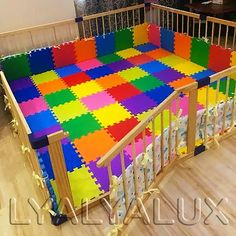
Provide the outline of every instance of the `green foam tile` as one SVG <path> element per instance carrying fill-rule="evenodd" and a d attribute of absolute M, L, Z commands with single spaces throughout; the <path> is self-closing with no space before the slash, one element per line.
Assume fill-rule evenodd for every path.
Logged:
<path fill-rule="evenodd" d="M 103 64 L 107 64 L 115 62 L 122 60 L 123 59 L 119 56 L 115 54 L 108 54 L 110 55 L 106 55 L 98 58 Z"/>
<path fill-rule="evenodd" d="M 115 33 L 115 47 L 116 51 L 120 51 L 125 49 L 133 47 L 133 31 L 131 29 L 127 28 L 116 32 Z"/>
<path fill-rule="evenodd" d="M 92 133 L 97 130 L 99 130 L 102 128 L 100 124 L 97 121 L 90 113 L 87 113 L 80 116 L 63 123 L 62 122 L 62 126 L 64 130 L 69 132 L 69 135 L 72 140 L 73 140 L 76 138 L 80 138 L 83 136 L 87 135 L 88 133 Z"/>
<path fill-rule="evenodd" d="M 4 58 L 3 58 L 1 62 L 4 73 L 8 81 L 17 80 L 17 79 L 29 76 L 32 74 L 28 60 L 27 54 L 19 54 L 17 55 L 12 56 Z"/>
<path fill-rule="evenodd" d="M 201 39 L 194 38 L 192 39 L 191 50 L 191 61 L 197 64 L 207 68 L 208 66 L 209 55 L 210 49 L 210 43 L 208 43 Z"/>
<path fill-rule="evenodd" d="M 57 105 L 63 104 L 67 102 L 69 102 L 76 99 L 75 95 L 68 89 L 63 89 L 65 90 L 61 90 L 57 92 L 46 95 L 45 94 L 45 98 L 50 107 L 59 106 Z"/>
<path fill-rule="evenodd" d="M 146 92 L 147 91 L 155 88 L 164 85 L 164 82 L 161 81 L 154 77 L 150 75 L 146 76 L 145 76 L 139 79 L 133 80 L 135 81 L 131 81 L 132 84 L 140 90 L 144 92 Z"/>
<path fill-rule="evenodd" d="M 229 92 L 228 96 L 231 97 L 235 96 L 234 95 L 235 90 L 236 82 L 234 79 L 230 79 L 229 88 Z M 220 92 L 224 93 L 225 95 L 226 93 L 227 81 L 228 80 L 224 79 L 220 81 Z M 210 87 L 214 88 L 215 90 L 217 87 L 217 83 L 215 82 L 211 84 Z"/>

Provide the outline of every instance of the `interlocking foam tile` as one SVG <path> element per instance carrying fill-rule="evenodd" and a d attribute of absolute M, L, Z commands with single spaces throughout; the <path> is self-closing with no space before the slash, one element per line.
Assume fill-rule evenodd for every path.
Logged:
<path fill-rule="evenodd" d="M 125 59 L 129 58 L 134 56 L 141 55 L 141 54 L 142 53 L 137 50 L 133 48 L 128 48 L 130 49 L 121 50 L 123 51 L 118 51 L 116 54 L 121 57 Z"/>
<path fill-rule="evenodd" d="M 120 51 L 128 48 L 132 48 L 133 46 L 133 33 L 132 29 L 128 28 L 120 30 L 116 32 L 115 33 L 115 47 L 116 51 Z"/>
<path fill-rule="evenodd" d="M 115 144 L 116 143 L 108 133 L 103 129 L 102 130 L 96 131 L 85 136 L 79 139 L 74 139 L 74 144 L 76 148 L 80 153 L 83 157 L 86 163 L 88 163 L 95 160 L 99 157 L 101 157 L 109 151 Z"/>
<path fill-rule="evenodd" d="M 86 113 L 87 111 L 86 107 L 80 101 L 76 100 L 75 101 L 71 101 L 64 104 L 62 104 L 56 107 L 53 107 L 52 109 L 57 118 L 61 123 L 65 121 L 67 121 L 81 115 Z"/>
<path fill-rule="evenodd" d="M 56 73 L 61 77 L 69 76 L 70 75 L 75 74 L 81 71 L 76 65 L 70 65 L 68 66 L 63 67 L 56 69 L 55 68 Z"/>
<path fill-rule="evenodd" d="M 148 41 L 148 34 L 147 30 L 148 24 L 146 23 L 142 23 L 144 24 L 140 24 L 133 27 L 133 34 L 134 46 L 135 46 L 149 42 Z"/>
<path fill-rule="evenodd" d="M 187 96 L 183 96 L 185 97 L 181 97 L 179 101 L 179 106 L 181 110 L 182 108 L 182 114 L 180 115 L 184 116 L 188 115 L 188 107 L 189 109 L 188 103 L 189 101 Z M 175 114 L 177 114 L 176 105 L 176 101 L 175 99 L 171 105 L 171 111 Z M 197 104 L 197 110 L 205 109 L 204 108 L 204 106 L 200 104 Z M 172 120 L 174 120 L 173 118 Z"/>
<path fill-rule="evenodd" d="M 114 62 L 110 64 L 107 65 L 108 67 L 112 69 L 113 72 L 117 72 L 133 67 L 133 64 L 126 60 L 119 60 L 121 61 Z"/>
<path fill-rule="evenodd" d="M 41 93 L 42 94 L 44 95 L 49 94 L 53 92 L 60 91 L 58 90 L 66 89 L 67 87 L 67 85 L 62 81 L 64 80 L 58 79 L 56 80 L 55 80 L 47 82 L 40 84 L 37 85 L 37 86 Z"/>
<path fill-rule="evenodd" d="M 189 76 L 196 73 L 203 71 L 205 68 L 189 61 L 175 66 L 174 65 L 174 69 Z"/>
<path fill-rule="evenodd" d="M 168 67 L 160 62 L 156 61 L 153 61 L 149 62 L 145 64 L 140 65 L 139 67 L 145 71 L 151 74 L 156 72 L 160 72 L 160 71 L 168 69 Z"/>
<path fill-rule="evenodd" d="M 158 59 L 166 57 L 171 55 L 171 53 L 161 48 L 158 48 L 158 49 L 148 52 L 145 54 L 154 59 Z"/>
<path fill-rule="evenodd" d="M 159 59 L 159 61 L 166 65 L 167 65 L 173 68 L 178 65 L 183 63 L 188 62 L 188 61 L 183 58 L 180 57 L 173 54 L 171 55 L 170 55 L 166 57 Z"/>
<path fill-rule="evenodd" d="M 124 70 L 118 73 L 120 76 L 128 81 L 131 81 L 145 76 L 149 74 L 148 73 L 138 67 L 134 67 L 126 70 Z"/>
<path fill-rule="evenodd" d="M 144 54 L 140 54 L 142 55 L 135 56 L 127 59 L 127 61 L 128 61 L 134 65 L 139 65 L 144 64 L 148 62 L 153 61 L 153 58 L 150 57 Z"/>
<path fill-rule="evenodd" d="M 176 71 L 177 70 L 171 69 L 166 69 L 168 70 L 164 70 L 159 72 L 153 73 L 154 76 L 166 83 L 169 83 L 175 80 L 185 77 L 185 75 Z"/>
<path fill-rule="evenodd" d="M 42 111 L 47 110 L 49 109 L 43 97 L 39 97 L 31 100 L 26 101 L 28 102 L 23 102 L 19 104 L 20 108 L 24 115 L 26 117 Z"/>
<path fill-rule="evenodd" d="M 12 56 L 3 58 L 1 61 L 2 68 L 6 77 L 8 81 L 17 80 L 15 79 L 26 77 L 32 75 L 29 63 L 27 54 L 19 54 Z"/>
<path fill-rule="evenodd" d="M 26 120 L 32 132 L 36 132 L 41 131 L 52 126 L 54 126 L 58 124 L 56 120 L 52 114 L 50 110 L 45 110 L 47 111 L 42 111 L 33 115 L 26 117 Z"/>
<path fill-rule="evenodd" d="M 214 71 L 218 72 L 226 69 L 230 67 L 231 61 L 231 54 L 232 50 L 230 49 L 226 49 L 220 46 L 215 45 L 211 45 L 210 48 L 209 60 L 208 64 L 208 68 Z"/>
<path fill-rule="evenodd" d="M 155 24 L 150 24 L 148 27 L 148 36 L 149 42 L 159 47 L 160 47 L 160 43 L 161 45 L 160 40 L 161 42 L 160 37 L 160 27 Z"/>
<path fill-rule="evenodd" d="M 99 67 L 103 65 L 98 59 L 94 58 L 95 59 L 89 59 L 91 60 L 81 62 L 77 64 L 80 69 L 84 71 L 89 70 L 94 68 Z"/>
<path fill-rule="evenodd" d="M 52 48 L 40 48 L 42 49 L 32 50 L 29 54 L 29 61 L 31 70 L 33 74 L 37 74 L 54 69 L 54 66 L 52 54 Z"/>
<path fill-rule="evenodd" d="M 235 96 L 234 95 L 236 83 L 236 80 L 232 79 L 230 79 L 229 84 L 229 92 L 228 96 L 231 97 Z M 227 78 L 223 78 L 225 79 L 221 79 L 220 82 L 220 92 L 224 93 L 225 95 L 227 91 L 226 92 L 227 84 Z M 215 83 L 210 84 L 211 87 L 215 89 L 217 88 L 217 82 L 213 82 Z"/>
<path fill-rule="evenodd" d="M 192 38 L 191 51 L 191 61 L 195 63 L 204 67 L 208 67 L 209 54 L 210 48 L 210 44 L 202 39 L 194 38 Z"/>
<path fill-rule="evenodd" d="M 89 39 L 84 39 L 76 41 L 75 44 L 75 49 L 77 62 L 80 62 L 92 59 L 96 57 L 96 48 L 95 39 L 93 38 L 87 38 Z"/>
<path fill-rule="evenodd" d="M 117 102 L 117 103 L 107 106 L 98 110 L 93 111 L 93 114 L 102 125 L 104 127 L 106 127 L 114 124 L 131 117 L 131 114 Z"/>
<path fill-rule="evenodd" d="M 96 81 L 92 80 L 93 81 L 89 81 L 75 86 L 71 87 L 71 91 L 79 98 L 85 97 L 99 92 L 103 90 L 103 89 Z"/>
<path fill-rule="evenodd" d="M 149 109 L 154 108 L 157 104 L 156 102 L 144 94 L 140 94 L 140 95 L 135 96 L 127 99 L 121 102 L 121 104 L 125 107 L 132 113 L 135 115 L 136 115 L 145 111 Z"/>
<path fill-rule="evenodd" d="M 35 138 L 39 138 L 47 135 L 52 134 L 54 133 L 62 130 L 62 126 L 61 128 L 60 124 L 55 124 L 57 125 L 53 125 L 47 128 L 43 128 L 43 129 L 33 133 L 33 134 Z"/>
<path fill-rule="evenodd" d="M 184 77 L 182 78 L 169 83 L 169 85 L 175 89 L 180 88 L 186 85 L 191 84 L 196 81 L 194 80 L 196 79 L 194 79 L 190 77 Z"/>
<path fill-rule="evenodd" d="M 103 56 L 108 54 L 112 54 L 115 50 L 115 37 L 114 32 L 99 36 L 96 37 L 96 43 L 97 55 L 98 57 Z"/>
<path fill-rule="evenodd" d="M 34 85 L 30 78 L 28 77 L 24 78 L 18 79 L 17 80 L 9 81 L 9 83 L 10 87 L 13 92 L 19 90 L 27 88 L 34 86 Z"/>
<path fill-rule="evenodd" d="M 51 162 L 49 153 L 47 150 L 46 152 L 40 153 L 39 156 L 43 161 L 43 163 L 45 167 L 49 180 L 54 180 L 55 178 L 54 173 L 53 171 Z"/>
<path fill-rule="evenodd" d="M 171 52 L 174 52 L 174 32 L 170 30 L 163 28 L 160 29 L 161 37 L 161 47 Z"/>
<path fill-rule="evenodd" d="M 72 193 L 74 203 L 75 207 L 80 207 L 82 203 L 83 203 L 87 200 L 85 199 L 91 199 L 99 197 L 102 193 L 101 189 L 100 191 L 98 184 L 97 186 L 95 182 L 97 180 L 93 179 L 92 174 L 88 172 L 90 171 L 84 166 L 83 165 L 80 169 L 76 168 L 73 172 L 68 172 L 68 175 Z"/>
<path fill-rule="evenodd" d="M 89 133 L 91 133 L 102 128 L 101 127 L 100 125 L 92 115 L 93 114 L 87 113 L 63 123 L 62 122 L 62 126 L 64 130 L 69 132 L 69 137 L 70 135 L 71 140 L 73 140 L 76 138 L 82 138 L 80 137 L 85 136 Z"/>
<path fill-rule="evenodd" d="M 173 88 L 172 89 L 169 85 L 166 85 L 159 87 L 149 91 L 145 92 L 145 94 L 155 101 L 158 105 L 162 102 L 174 91 Z"/>
<path fill-rule="evenodd" d="M 86 75 L 87 74 L 93 79 L 99 78 L 110 74 L 113 73 L 113 70 L 109 68 L 110 67 L 104 65 L 104 66 L 99 67 L 86 71 Z"/>
<path fill-rule="evenodd" d="M 38 91 L 35 87 L 29 87 L 27 88 L 15 91 L 14 94 L 15 97 L 18 103 L 25 102 L 31 99 L 33 99 L 39 97 L 40 97 L 40 93 Z"/>
<path fill-rule="evenodd" d="M 57 46 L 52 47 L 52 51 L 54 60 L 55 67 L 57 68 L 66 66 L 71 65 L 76 63 L 76 59 L 74 42 L 66 42 L 68 43 L 64 43 Z"/>
<path fill-rule="evenodd" d="M 175 40 L 174 42 L 175 48 L 174 50 L 175 54 L 188 60 L 190 59 L 191 42 L 191 37 L 181 33 L 175 32 Z"/>
<path fill-rule="evenodd" d="M 51 108 L 52 107 L 57 106 L 64 103 L 69 102 L 76 99 L 75 95 L 68 89 L 64 89 L 50 94 L 45 95 L 45 99 Z"/>
<path fill-rule="evenodd" d="M 127 83 L 127 81 L 117 74 L 113 74 L 97 79 L 96 82 L 102 87 L 104 88 L 102 89 L 108 89 L 122 84 Z"/>
<path fill-rule="evenodd" d="M 116 102 L 106 91 L 103 91 L 96 94 L 86 97 L 82 98 L 81 101 L 85 104 L 87 108 L 91 111 L 101 108 L 108 105 L 112 104 Z"/>
<path fill-rule="evenodd" d="M 55 80 L 59 78 L 57 74 L 53 71 L 49 71 L 39 74 L 31 76 L 31 77 L 33 81 L 36 85 L 47 82 Z"/>
<path fill-rule="evenodd" d="M 102 63 L 107 64 L 112 63 L 117 61 L 122 60 L 122 58 L 115 54 L 108 54 L 110 55 L 106 55 L 98 58 Z"/>
<path fill-rule="evenodd" d="M 230 66 L 233 67 L 231 66 L 236 66 L 236 51 L 233 51 L 231 54 L 231 62 Z M 231 77 L 231 78 L 235 80 L 236 80 L 236 73 L 233 74 L 229 76 Z"/>
<path fill-rule="evenodd" d="M 146 44 L 142 44 L 135 47 L 136 49 L 143 53 L 144 53 L 155 50 L 156 49 L 157 49 L 159 48 L 155 45 L 150 43 L 144 43 Z"/>
<path fill-rule="evenodd" d="M 119 85 L 115 87 L 108 89 L 107 90 L 107 91 L 112 97 L 118 101 L 122 101 L 123 100 L 139 94 L 142 92 L 130 83 L 124 83 L 126 84 Z"/>
<path fill-rule="evenodd" d="M 67 86 L 71 87 L 77 85 L 91 80 L 91 78 L 84 72 L 80 72 L 69 76 L 64 77 L 63 80 L 67 85 Z"/>
<path fill-rule="evenodd" d="M 209 90 L 208 96 L 209 102 L 209 106 L 215 106 L 216 104 L 216 90 L 212 88 L 207 89 Z M 198 102 L 201 104 L 205 106 L 206 104 L 206 88 L 200 88 L 202 89 L 198 89 Z M 218 95 L 218 102 L 224 100 L 225 100 L 226 96 L 223 93 L 219 92 Z"/>
<path fill-rule="evenodd" d="M 214 75 L 212 74 L 216 73 L 210 70 L 206 69 L 207 70 L 204 70 L 200 72 L 196 73 L 190 76 L 193 78 L 197 80 L 200 80 L 209 76 Z"/>
<path fill-rule="evenodd" d="M 163 85 L 165 84 L 160 80 L 159 80 L 156 78 L 150 75 L 147 76 L 145 76 L 139 79 L 138 79 L 131 81 L 132 84 L 140 90 L 144 92 L 146 92 L 147 91 Z"/>

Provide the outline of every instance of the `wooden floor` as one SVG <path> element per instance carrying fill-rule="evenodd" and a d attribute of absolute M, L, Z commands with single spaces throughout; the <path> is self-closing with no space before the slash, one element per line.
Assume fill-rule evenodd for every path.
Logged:
<path fill-rule="evenodd" d="M 161 192 L 160 194 L 153 194 L 146 204 L 147 212 L 151 220 L 151 225 L 146 225 L 139 219 L 134 219 L 127 228 L 126 232 L 130 235 L 176 235 L 236 235 L 236 180 L 236 135 L 222 142 L 219 149 L 210 150 L 175 167 L 171 173 L 163 180 L 159 187 Z M 109 226 L 108 216 L 102 206 L 95 207 L 89 212 L 92 219 L 97 218 L 103 220 L 103 225 L 84 225 L 80 217 L 77 225 L 68 222 L 59 227 L 55 227 L 50 224 L 49 214 L 45 213 L 45 221 L 43 225 L 37 225 L 37 218 L 35 213 L 27 202 L 28 197 L 33 197 L 41 206 L 43 203 L 40 194 L 34 181 L 31 175 L 30 167 L 26 158 L 21 154 L 17 139 L 14 139 L 8 125 L 10 118 L 3 110 L 3 104 L 0 100 L 0 236 L 39 236 L 52 235 L 56 236 L 89 235 L 104 235 L 108 232 Z M 192 226 L 182 224 L 178 219 L 177 214 L 177 199 L 184 198 L 185 208 L 185 218 L 190 219 L 194 217 L 193 202 L 196 197 L 202 199 L 202 208 L 200 221 Z M 204 201 L 205 198 L 210 198 L 217 204 L 222 198 L 228 198 L 228 204 L 225 200 L 218 206 L 229 221 L 229 225 L 223 225 L 214 212 L 209 218 L 208 226 L 204 224 L 204 220 L 211 211 Z M 17 219 L 31 219 L 31 225 L 11 225 L 9 221 L 9 199 L 15 197 L 17 200 Z M 152 222 L 159 216 L 153 212 L 157 213 L 158 207 L 153 208 L 153 198 L 160 198 L 160 219 L 172 219 L 176 222 L 172 225 L 156 225 Z"/>

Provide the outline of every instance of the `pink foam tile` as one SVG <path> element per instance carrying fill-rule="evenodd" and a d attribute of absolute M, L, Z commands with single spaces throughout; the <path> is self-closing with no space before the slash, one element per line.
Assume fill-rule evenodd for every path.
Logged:
<path fill-rule="evenodd" d="M 189 97 L 185 96 L 181 98 L 180 99 L 180 109 L 182 109 L 182 116 L 184 116 L 188 115 L 188 98 Z M 176 114 L 176 100 L 172 103 L 171 107 L 171 111 L 175 114 Z M 204 106 L 203 105 L 197 104 L 197 110 L 200 110 L 204 108 Z"/>
<path fill-rule="evenodd" d="M 141 153 L 143 153 L 144 149 L 143 150 L 144 145 L 143 147 L 143 141 L 144 140 L 140 139 L 139 140 L 135 142 L 136 152 L 136 156 L 137 156 Z M 132 158 L 132 145 L 128 145 L 125 149 L 126 153 Z M 146 144 L 147 146 L 152 143 L 152 136 L 146 136 Z"/>
<path fill-rule="evenodd" d="M 41 96 L 42 97 L 35 98 L 31 100 L 24 102 L 20 103 L 19 105 L 25 117 L 29 116 L 42 111 L 48 110 L 49 108 L 43 97 Z"/>
<path fill-rule="evenodd" d="M 82 101 L 90 111 L 92 111 L 103 107 L 114 103 L 117 101 L 105 91 L 103 91 L 96 94 L 86 97 L 85 97 L 81 99 Z"/>
<path fill-rule="evenodd" d="M 94 59 L 89 60 L 78 63 L 77 66 L 83 71 L 89 70 L 103 65 L 98 59 L 94 58 Z"/>

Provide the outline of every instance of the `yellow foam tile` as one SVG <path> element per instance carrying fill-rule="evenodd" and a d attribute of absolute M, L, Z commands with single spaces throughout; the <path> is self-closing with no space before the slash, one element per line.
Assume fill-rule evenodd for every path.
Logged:
<path fill-rule="evenodd" d="M 118 52 L 116 54 L 121 57 L 125 59 L 139 55 L 141 55 L 141 52 L 133 48 L 128 48 L 130 49 L 126 49 Z"/>
<path fill-rule="evenodd" d="M 206 92 L 207 92 L 206 88 L 200 88 L 202 89 L 198 89 L 198 102 L 203 105 L 205 106 L 206 104 Z M 216 105 L 216 90 L 210 87 L 209 88 L 208 98 L 209 100 L 209 106 L 213 106 Z M 224 93 L 219 92 L 218 95 L 218 102 L 219 102 L 226 99 L 226 95 L 222 94 Z"/>
<path fill-rule="evenodd" d="M 232 52 L 231 62 L 231 66 L 236 66 L 236 51 Z M 232 74 L 230 77 L 235 80 L 236 80 L 236 73 Z"/>
<path fill-rule="evenodd" d="M 99 92 L 103 90 L 103 89 L 97 82 L 93 80 L 94 81 L 88 81 L 88 82 L 77 85 L 70 88 L 73 93 L 79 98 L 85 97 Z"/>
<path fill-rule="evenodd" d="M 188 61 L 183 58 L 180 57 L 173 54 L 172 55 L 158 59 L 158 61 L 159 61 L 168 66 L 173 67 L 183 63 L 188 62 Z"/>
<path fill-rule="evenodd" d="M 189 61 L 187 62 L 186 62 L 179 64 L 175 66 L 173 66 L 174 69 L 180 72 L 185 74 L 186 75 L 190 76 L 194 74 L 204 70 L 205 68 Z"/>
<path fill-rule="evenodd" d="M 47 82 L 55 80 L 59 78 L 56 72 L 52 71 L 49 71 L 39 74 L 31 76 L 31 78 L 36 85 Z"/>
<path fill-rule="evenodd" d="M 129 118 L 131 117 L 131 114 L 123 107 L 117 102 L 117 103 L 109 105 L 97 110 L 93 111 L 93 114 L 96 118 L 102 125 L 103 127 L 107 127 L 114 124 Z"/>
<path fill-rule="evenodd" d="M 71 119 L 77 117 L 75 116 L 79 116 L 88 112 L 87 108 L 85 107 L 83 103 L 77 100 L 76 100 L 74 101 L 73 101 L 63 104 L 60 105 L 52 108 L 53 111 L 58 120 L 62 123 L 62 122 L 67 121 Z"/>
<path fill-rule="evenodd" d="M 137 79 L 148 75 L 148 73 L 138 67 L 132 67 L 134 68 L 127 69 L 122 71 L 118 73 L 121 77 L 128 81 L 136 80 Z"/>
<path fill-rule="evenodd" d="M 148 29 L 147 31 L 148 24 L 146 23 L 138 25 L 137 25 L 133 27 L 134 44 L 134 46 L 141 45 L 139 44 L 144 44 L 148 42 Z"/>

